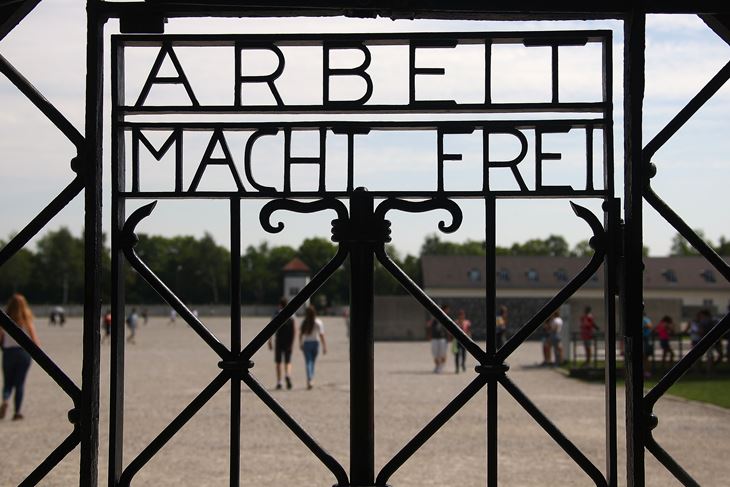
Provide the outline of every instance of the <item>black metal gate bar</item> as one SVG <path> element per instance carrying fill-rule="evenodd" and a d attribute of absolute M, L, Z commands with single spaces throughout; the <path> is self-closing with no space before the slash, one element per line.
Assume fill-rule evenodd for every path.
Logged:
<path fill-rule="evenodd" d="M 363 188 L 357 188 L 350 200 L 350 220 L 356 224 L 350 226 L 350 266 L 351 270 L 350 295 L 350 464 L 350 483 L 354 486 L 372 486 L 375 479 L 374 368 L 374 324 L 373 320 L 374 308 L 374 247 L 377 241 L 377 222 L 373 215 L 374 207 L 373 197 Z"/>
<path fill-rule="evenodd" d="M 112 179 L 111 194 L 111 305 L 112 320 L 110 351 L 110 388 L 108 486 L 117 486 L 123 469 L 124 398 L 125 332 L 125 298 L 124 257 L 122 243 L 122 231 L 126 218 L 126 200 L 118 196 L 126 190 L 125 151 L 124 134 L 119 128 L 121 120 L 117 107 L 125 103 L 125 88 L 124 81 L 125 53 L 123 47 L 112 40 L 111 49 L 112 54 L 111 71 L 111 175 Z"/>
<path fill-rule="evenodd" d="M 98 0 L 88 0 L 87 5 L 87 31 L 85 149 L 82 156 L 85 187 L 84 250 L 84 295 L 82 387 L 79 425 L 81 456 L 80 470 L 83 474 L 80 480 L 80 486 L 96 487 L 98 480 L 98 472 L 100 349 L 101 281 L 102 219 L 102 152 L 103 118 L 104 20 L 98 17 L 96 6 Z"/>
<path fill-rule="evenodd" d="M 644 453 L 647 418 L 645 418 L 642 405 L 643 389 L 643 345 L 642 329 L 643 307 L 643 220 L 642 216 L 643 190 L 646 179 L 642 162 L 642 117 L 645 80 L 645 12 L 636 6 L 627 14 L 624 24 L 624 148 L 625 155 L 624 176 L 625 180 L 624 191 L 625 196 L 624 207 L 625 223 L 624 256 L 621 295 L 625 339 L 627 475 L 628 487 L 643 487 L 645 482 L 644 463 Z"/>
<path fill-rule="evenodd" d="M 604 304 L 606 319 L 604 334 L 605 352 L 605 388 L 606 438 L 606 477 L 609 487 L 615 487 L 618 481 L 617 462 L 618 453 L 617 444 L 617 391 L 615 386 L 616 380 L 616 298 L 618 294 L 619 243 L 621 239 L 620 216 L 621 212 L 620 199 L 616 198 L 614 174 L 615 165 L 614 158 L 614 143 L 613 130 L 603 130 L 603 152 L 606 169 L 603 176 L 604 186 L 609 199 L 603 201 L 604 225 L 607 232 L 606 253 L 604 271 Z M 614 84 L 613 67 L 613 42 L 603 42 L 602 47 L 602 69 L 603 97 L 608 107 L 602 117 L 613 125 L 613 108 L 614 104 L 613 89 Z"/>
<path fill-rule="evenodd" d="M 237 198 L 230 198 L 230 254 L 231 258 L 230 267 L 230 296 L 231 328 L 231 352 L 237 356 L 240 354 L 241 348 L 242 321 L 241 316 L 241 200 Z M 230 439 L 230 487 L 238 487 L 240 482 L 240 439 L 241 417 L 241 381 L 235 378 L 231 382 L 231 400 Z"/>
<path fill-rule="evenodd" d="M 496 353 L 496 318 L 497 314 L 496 303 L 496 224 L 497 220 L 496 201 L 495 197 L 485 197 L 485 243 L 486 249 L 485 264 L 485 279 L 486 339 L 485 348 L 487 356 L 493 359 Z M 486 471 L 488 487 L 496 487 L 498 482 L 498 383 L 495 376 L 491 375 L 487 384 L 486 438 L 487 446 Z M 489 189 L 489 172 L 485 169 L 484 190 Z"/>
<path fill-rule="evenodd" d="M 616 299 L 619 287 L 618 278 L 619 259 L 620 225 L 620 201 L 617 197 L 603 202 L 604 216 L 604 224 L 607 231 L 606 236 L 606 252 L 604 270 L 604 304 L 606 320 L 604 332 L 605 362 L 604 374 L 605 382 L 606 440 L 606 479 L 608 487 L 615 487 L 618 483 L 617 460 L 618 455 L 617 440 L 617 391 L 615 386 L 617 377 L 616 368 Z"/>

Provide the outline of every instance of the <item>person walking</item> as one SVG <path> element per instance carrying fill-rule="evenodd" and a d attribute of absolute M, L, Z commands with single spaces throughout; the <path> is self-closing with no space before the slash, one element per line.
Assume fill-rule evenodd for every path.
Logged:
<path fill-rule="evenodd" d="M 645 311 L 642 320 L 642 333 L 644 356 L 643 362 L 644 364 L 644 378 L 651 378 L 650 357 L 653 361 L 653 354 L 654 350 L 653 346 L 652 335 L 654 331 L 654 326 L 652 321 Z"/>
<path fill-rule="evenodd" d="M 560 310 L 555 310 L 552 315 L 549 323 L 550 333 L 550 342 L 554 350 L 555 360 L 555 365 L 559 366 L 563 364 L 563 350 L 561 337 L 561 333 L 564 322 L 560 316 Z"/>
<path fill-rule="evenodd" d="M 502 347 L 505 340 L 508 323 L 508 309 L 506 305 L 501 305 L 499 313 L 496 319 L 496 348 L 498 349 Z"/>
<path fill-rule="evenodd" d="M 293 318 L 289 318 L 286 322 L 279 327 L 275 334 L 272 346 L 272 339 L 268 339 L 268 344 L 269 350 L 274 350 L 274 356 L 276 367 L 276 375 L 277 379 L 276 390 L 282 389 L 282 371 L 286 382 L 286 387 L 288 390 L 292 389 L 291 374 L 292 369 L 291 360 L 292 350 L 295 339 L 295 322 Z M 279 308 L 275 315 L 279 313 L 288 303 L 287 299 L 282 297 L 279 303 Z"/>
<path fill-rule="evenodd" d="M 31 364 L 31 356 L 9 335 L 0 327 L 0 344 L 2 344 L 3 356 L 2 362 L 3 372 L 3 383 L 2 402 L 0 406 L 0 419 L 4 418 L 7 412 L 9 399 L 14 389 L 14 411 L 13 420 L 23 420 L 21 409 L 24 396 L 24 388 L 26 376 Z M 36 345 L 40 345 L 34 325 L 34 320 L 32 312 L 24 296 L 20 294 L 14 294 L 6 305 L 6 313 L 31 339 Z"/>
<path fill-rule="evenodd" d="M 107 309 L 104 314 L 102 318 L 103 329 L 105 334 L 102 336 L 101 343 L 104 343 L 110 338 L 112 322 L 112 316 L 111 311 Z"/>
<path fill-rule="evenodd" d="M 127 341 L 132 344 L 135 344 L 136 329 L 137 329 L 139 319 L 137 313 L 136 308 L 132 308 L 130 313 L 126 319 L 126 323 L 130 331 Z"/>
<path fill-rule="evenodd" d="M 670 363 L 674 361 L 674 352 L 670 345 L 670 339 L 673 332 L 673 321 L 670 316 L 666 315 L 659 322 L 656 327 L 656 334 L 659 339 L 662 351 L 662 357 L 661 361 L 662 369 L 666 368 L 665 367 L 667 356 L 669 356 Z"/>
<path fill-rule="evenodd" d="M 453 339 L 453 351 L 455 359 L 455 373 L 459 374 L 459 369 L 465 372 L 466 349 L 462 343 L 459 340 Z M 470 320 L 466 319 L 464 310 L 460 309 L 457 314 L 456 323 L 459 327 L 467 336 L 471 337 L 471 324 Z"/>
<path fill-rule="evenodd" d="M 327 354 L 327 347 L 324 332 L 324 326 L 321 320 L 317 318 L 316 309 L 311 305 L 305 309 L 305 316 L 300 327 L 299 344 L 305 358 L 305 363 L 307 382 L 307 389 L 312 389 L 314 382 L 313 382 L 315 371 L 315 363 L 319 350 L 319 346 L 321 341 L 323 355 Z"/>
<path fill-rule="evenodd" d="M 438 319 L 433 318 L 427 322 L 426 330 L 427 339 L 431 342 L 431 350 L 434 362 L 434 373 L 441 373 L 446 362 L 448 347 L 448 332 Z M 447 304 L 441 306 L 442 311 L 448 316 L 450 308 Z"/>
<path fill-rule="evenodd" d="M 586 360 L 582 367 L 587 367 L 590 365 L 592 356 L 592 349 L 594 334 L 598 329 L 593 316 L 591 307 L 587 306 L 584 310 L 584 314 L 580 318 L 580 331 L 581 339 L 583 342 Z"/>

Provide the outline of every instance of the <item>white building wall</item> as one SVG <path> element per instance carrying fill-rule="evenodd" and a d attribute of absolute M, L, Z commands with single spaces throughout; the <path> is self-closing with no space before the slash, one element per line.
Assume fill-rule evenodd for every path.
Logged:
<path fill-rule="evenodd" d="M 310 280 L 310 276 L 298 275 L 288 275 L 284 276 L 283 285 L 283 296 L 289 301 L 307 285 Z M 300 310 L 301 311 L 307 306 L 309 305 L 309 300 L 307 300 Z"/>

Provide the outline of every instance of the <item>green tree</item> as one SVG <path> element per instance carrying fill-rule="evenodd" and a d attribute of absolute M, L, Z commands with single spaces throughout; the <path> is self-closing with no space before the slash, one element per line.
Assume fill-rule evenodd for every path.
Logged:
<path fill-rule="evenodd" d="M 49 232 L 38 240 L 34 271 L 34 285 L 38 286 L 39 292 L 43 294 L 44 301 L 63 304 L 83 302 L 83 242 L 81 238 L 75 238 L 66 227 L 62 227 L 58 230 Z"/>
<path fill-rule="evenodd" d="M 569 247 L 567 241 L 561 236 L 551 235 L 546 239 L 531 239 L 521 244 L 515 242 L 511 247 L 509 252 L 513 255 L 536 256 L 544 256 L 563 257 L 569 255 Z"/>
<path fill-rule="evenodd" d="M 680 233 L 676 233 L 672 240 L 670 251 L 670 255 L 675 256 L 686 256 L 699 255 L 699 252 L 692 246 L 689 243 Z M 713 246 L 711 242 L 705 240 L 705 235 L 703 230 L 699 229 L 694 229 L 694 232 L 702 239 L 708 242 L 709 246 Z"/>

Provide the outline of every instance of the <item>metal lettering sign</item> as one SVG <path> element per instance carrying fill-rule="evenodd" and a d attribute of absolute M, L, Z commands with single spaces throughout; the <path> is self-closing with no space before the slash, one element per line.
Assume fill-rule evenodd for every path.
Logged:
<path fill-rule="evenodd" d="M 234 195 L 248 198 L 346 196 L 359 186 L 359 169 L 368 162 L 359 159 L 359 148 L 374 140 L 378 132 L 422 132 L 436 140 L 432 155 L 437 164 L 423 167 L 424 181 L 420 186 L 397 192 L 368 188 L 377 196 L 423 196 L 446 192 L 449 196 L 476 197 L 487 195 L 520 197 L 545 196 L 601 197 L 612 193 L 611 31 L 569 31 L 562 32 L 333 35 L 231 36 L 116 36 L 113 40 L 114 66 L 123 71 L 124 59 L 136 56 L 136 51 L 156 51 L 148 71 L 137 71 L 132 81 L 128 72 L 124 83 L 142 87 L 134 94 L 117 87 L 113 108 L 117 134 L 128 135 L 119 142 L 132 148 L 130 153 L 120 146 L 131 180 L 120 196 L 165 198 L 172 196 L 189 198 Z M 492 52 L 502 46 L 550 49 L 548 101 L 499 101 L 494 99 Z M 564 49 L 596 47 L 603 73 L 598 86 L 593 87 L 598 99 L 578 102 L 561 100 L 560 54 Z M 545 149 L 545 140 L 558 133 L 580 138 L 582 182 L 546 182 L 545 173 L 562 152 Z M 454 149 L 446 149 L 458 134 L 470 134 L 479 140 L 481 173 L 472 187 L 449 192 L 448 168 L 462 160 L 462 154 Z M 461 101 L 425 95 L 421 87 L 440 82 L 440 77 L 480 92 L 481 101 Z M 372 73 L 388 56 L 403 64 L 398 70 L 402 89 L 385 103 L 375 98 L 389 89 Z M 424 57 L 445 57 L 470 47 L 481 62 L 450 78 L 445 68 Z M 197 50 L 195 59 L 211 57 L 221 60 L 213 69 L 227 81 L 214 83 L 218 89 L 210 101 L 200 63 L 186 62 L 177 51 Z M 281 155 L 279 160 L 266 162 L 283 168 L 273 181 L 260 175 L 262 164 L 256 160 L 262 146 Z M 164 187 L 144 179 L 145 164 L 158 164 L 164 158 L 172 183 Z M 213 165 L 227 169 L 225 189 L 206 190 L 204 182 Z M 313 96 L 303 97 L 286 89 L 282 80 L 307 79 Z M 293 168 L 309 167 L 317 175 L 305 189 L 293 181 Z M 302 156 L 295 136 L 299 131 L 314 139 L 315 155 Z M 356 85 L 349 99 L 336 96 L 338 83 Z M 509 177 L 500 188 L 489 180 L 499 170 L 508 171 Z M 339 141 L 347 146 L 342 163 L 330 147 Z M 333 67 L 340 54 L 356 59 L 346 67 Z M 515 147 L 507 157 L 494 148 L 496 141 Z M 229 121 L 239 115 L 262 115 L 262 121 Z M 252 54 L 264 59 L 265 69 L 245 61 Z M 194 154 L 184 152 L 193 142 L 206 148 Z M 303 49 L 313 62 L 306 64 L 295 61 Z M 514 119 L 515 114 L 539 114 L 531 119 Z M 165 94 L 177 93 L 175 103 L 165 102 Z M 311 103 L 288 102 L 293 98 L 311 98 Z M 158 132 L 158 142 L 151 142 L 151 132 Z M 398 51 L 384 52 L 384 47 L 399 47 Z M 306 122 L 292 119 L 307 114 Z M 272 114 L 280 114 L 280 120 L 271 121 Z M 311 121 L 313 115 L 323 115 L 321 120 Z M 501 74 L 510 83 L 509 72 Z M 604 177 L 596 184 L 595 175 Z"/>

